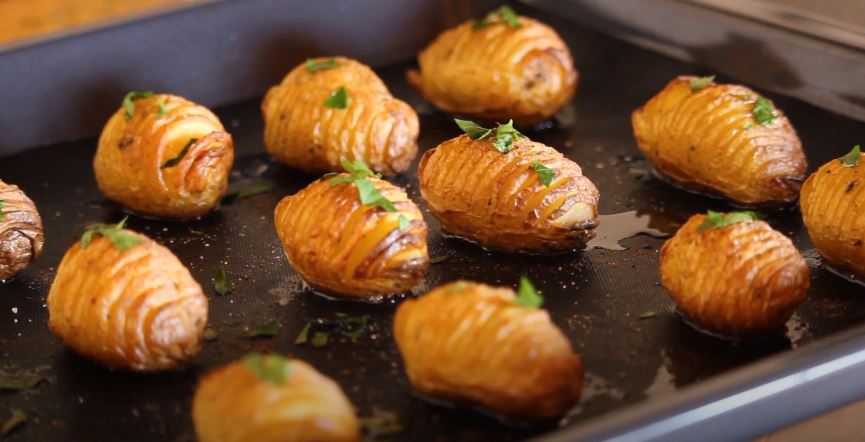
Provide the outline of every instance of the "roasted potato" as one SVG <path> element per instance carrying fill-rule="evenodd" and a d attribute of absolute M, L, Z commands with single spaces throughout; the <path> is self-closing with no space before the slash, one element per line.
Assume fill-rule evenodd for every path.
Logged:
<path fill-rule="evenodd" d="M 102 132 L 94 161 L 95 176 L 99 188 L 106 197 L 142 214 L 171 218 L 189 218 L 204 215 L 215 207 L 228 189 L 228 178 L 234 157 L 232 137 L 226 132 L 217 117 L 209 109 L 172 94 L 133 93 L 128 94 L 122 107 L 110 118 Z"/>
<path fill-rule="evenodd" d="M 634 134 L 641 151 L 654 165 L 661 175 L 687 188 L 724 197 L 739 205 L 758 207 L 777 207 L 791 204 L 797 200 L 807 164 L 798 136 L 787 118 L 769 101 L 747 87 L 729 84 L 716 84 L 710 81 L 711 77 L 701 78 L 682 76 L 670 82 L 661 92 L 631 114 Z"/>
<path fill-rule="evenodd" d="M 662 284 L 685 315 L 696 325 L 708 331 L 730 336 L 749 335 L 775 331 L 781 328 L 804 298 L 809 285 L 810 267 L 789 239 L 749 212 L 716 213 L 693 215 L 660 249 L 660 272 Z"/>
<path fill-rule="evenodd" d="M 418 208 L 400 188 L 370 175 L 358 179 L 366 183 L 344 182 L 360 175 L 344 173 L 320 179 L 294 195 L 284 198 L 275 209 L 275 227 L 290 264 L 313 289 L 332 295 L 350 297 L 372 297 L 402 293 L 408 291 L 422 280 L 429 265 L 427 246 L 427 227 Z M 369 187 L 392 205 L 392 212 L 383 207 L 387 205 L 364 204 L 359 194 L 360 186 Z"/>
<path fill-rule="evenodd" d="M 547 120 L 572 99 L 577 86 L 578 74 L 567 46 L 553 29 L 542 23 L 527 17 L 517 17 L 511 11 L 509 20 L 505 20 L 500 9 L 481 21 L 468 21 L 439 35 L 418 57 L 419 70 L 408 70 L 407 80 L 416 90 L 437 107 L 451 113 L 491 120 L 514 119 L 518 124 L 531 125 Z"/>
<path fill-rule="evenodd" d="M 426 152 L 419 165 L 418 174 L 421 193 L 429 209 L 446 232 L 466 238 L 487 247 L 509 251 L 523 251 L 541 253 L 560 253 L 582 248 L 595 235 L 599 194 L 593 183 L 583 175 L 580 167 L 552 148 L 524 137 L 516 137 L 509 152 L 503 154 L 494 147 L 491 139 L 473 140 L 466 134 L 447 141 Z M 534 167 L 549 168 L 554 175 L 548 185 L 544 185 L 542 172 Z"/>
<path fill-rule="evenodd" d="M 394 322 L 394 333 L 411 385 L 422 394 L 455 402 L 478 404 L 489 408 L 509 419 L 535 420 L 559 417 L 578 401 L 581 390 L 583 371 L 581 359 L 573 351 L 567 339 L 551 320 L 546 310 L 520 305 L 513 290 L 464 281 L 458 281 L 439 287 L 418 299 L 408 299 L 398 306 Z"/>
<path fill-rule="evenodd" d="M 23 191 L 16 186 L 0 181 L 0 281 L 9 278 L 26 267 L 41 254 L 44 241 L 43 228 L 41 218 L 33 201 L 29 199 Z"/>
<path fill-rule="evenodd" d="M 342 57 L 312 59 L 292 70 L 281 83 L 268 91 L 261 105 L 265 123 L 265 144 L 268 152 L 286 165 L 313 173 L 340 170 L 340 159 L 361 160 L 375 171 L 387 175 L 406 172 L 417 154 L 417 141 L 419 126 L 417 114 L 408 104 L 392 96 L 386 86 L 369 67 L 354 60 Z"/>
<path fill-rule="evenodd" d="M 865 278 L 865 203 L 865 166 L 862 155 L 857 146 L 851 153 L 840 159 L 832 160 L 821 167 L 808 178 L 802 189 L 800 205 L 802 215 L 812 243 L 828 263 L 842 270 L 850 271 L 861 278 Z"/>
<path fill-rule="evenodd" d="M 178 368 L 187 363 L 199 353 L 208 313 L 208 301 L 201 288 L 181 262 L 166 248 L 143 235 L 124 229 L 123 222 L 117 225 L 94 225 L 64 255 L 48 295 L 47 302 L 50 330 L 76 352 L 111 368 L 120 368 L 146 372 Z"/>
<path fill-rule="evenodd" d="M 203 377 L 195 392 L 192 407 L 192 417 L 199 442 L 349 442 L 360 441 L 360 426 L 352 406 L 338 384 L 302 361 L 275 355 L 253 354 L 208 373 Z"/>

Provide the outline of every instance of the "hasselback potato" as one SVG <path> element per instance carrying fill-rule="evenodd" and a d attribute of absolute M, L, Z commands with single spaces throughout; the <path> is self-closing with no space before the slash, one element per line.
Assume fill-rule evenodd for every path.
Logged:
<path fill-rule="evenodd" d="M 312 59 L 292 70 L 281 83 L 268 91 L 261 105 L 265 123 L 265 144 L 268 152 L 286 165 L 310 172 L 340 171 L 340 159 L 363 160 L 374 171 L 387 175 L 406 172 L 417 153 L 417 141 L 419 126 L 417 114 L 409 105 L 393 97 L 385 85 L 369 67 L 354 60 L 342 57 Z"/>
<path fill-rule="evenodd" d="M 769 101 L 747 87 L 729 84 L 715 84 L 710 77 L 702 78 L 682 76 L 673 80 L 658 94 L 632 114 L 633 129 L 639 148 L 654 165 L 659 173 L 677 183 L 694 190 L 715 194 L 746 206 L 773 207 L 791 204 L 797 200 L 807 164 L 797 133 L 786 117 Z"/>
<path fill-rule="evenodd" d="M 807 179 L 802 189 L 800 205 L 803 218 L 813 245 L 829 263 L 843 270 L 851 271 L 861 278 L 865 278 L 865 190 L 865 166 L 861 152 L 858 146 L 843 158 L 830 161 L 822 166 Z"/>
<path fill-rule="evenodd" d="M 439 35 L 418 57 L 419 70 L 410 70 L 407 75 L 409 83 L 437 107 L 449 112 L 478 118 L 504 120 L 512 118 L 519 124 L 530 125 L 547 120 L 572 99 L 579 79 L 569 49 L 553 29 L 542 23 L 527 17 L 520 17 L 505 8 L 492 13 L 480 21 L 468 21 Z"/>
<path fill-rule="evenodd" d="M 41 254 L 44 241 L 42 221 L 35 205 L 19 187 L 0 181 L 0 280 L 5 280 L 26 267 Z"/>
<path fill-rule="evenodd" d="M 226 132 L 217 117 L 208 109 L 178 96 L 145 92 L 134 92 L 127 95 L 123 106 L 110 118 L 102 132 L 94 161 L 95 176 L 99 188 L 106 197 L 140 213 L 159 217 L 188 218 L 203 215 L 215 207 L 228 188 L 228 177 L 234 157 L 232 137 Z"/>
<path fill-rule="evenodd" d="M 427 227 L 419 210 L 402 189 L 375 177 L 362 163 L 344 162 L 350 172 L 322 178 L 294 195 L 284 198 L 275 209 L 275 227 L 290 264 L 313 289 L 332 295 L 351 297 L 370 297 L 402 293 L 408 291 L 422 280 L 429 264 L 427 248 Z M 365 201 L 370 194 L 375 196 Z"/>
<path fill-rule="evenodd" d="M 447 141 L 426 152 L 419 165 L 418 176 L 421 193 L 429 209 L 445 231 L 476 242 L 484 246 L 503 250 L 554 253 L 580 249 L 595 235 L 599 194 L 593 183 L 583 175 L 580 167 L 554 149 L 517 135 L 508 153 L 502 153 L 494 147 L 493 137 L 475 140 L 466 134 Z"/>
<path fill-rule="evenodd" d="M 810 269 L 804 259 L 789 239 L 749 212 L 718 213 L 710 211 L 708 215 L 693 215 L 662 247 L 660 253 L 660 272 L 662 284 L 682 311 L 694 323 L 705 330 L 726 335 L 747 335 L 775 331 L 783 326 L 804 298 L 809 287 Z"/>
<path fill-rule="evenodd" d="M 349 442 L 360 441 L 360 426 L 351 404 L 337 384 L 303 361 L 285 358 L 281 356 L 253 354 L 208 373 L 201 380 L 193 397 L 192 413 L 195 429 L 199 442 Z"/>
<path fill-rule="evenodd" d="M 394 333 L 411 385 L 422 394 L 461 403 L 481 404 L 510 419 L 529 420 L 552 418 L 562 415 L 579 399 L 583 375 L 582 361 L 573 351 L 567 339 L 551 321 L 547 311 L 522 304 L 523 286 L 519 297 L 509 288 L 498 288 L 466 281 L 458 281 L 437 288 L 418 299 L 408 299 L 398 306 L 394 322 Z"/>
<path fill-rule="evenodd" d="M 201 288 L 181 262 L 166 248 L 143 235 L 124 229 L 122 220 L 118 225 L 97 224 L 90 227 L 79 242 L 75 243 L 64 255 L 48 295 L 47 302 L 50 330 L 76 352 L 111 368 L 123 368 L 139 371 L 154 371 L 175 368 L 187 363 L 199 353 L 208 313 L 208 301 Z"/>

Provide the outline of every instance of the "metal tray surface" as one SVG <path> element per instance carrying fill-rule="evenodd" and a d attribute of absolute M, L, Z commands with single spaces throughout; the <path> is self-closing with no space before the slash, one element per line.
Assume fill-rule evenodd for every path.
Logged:
<path fill-rule="evenodd" d="M 271 178 L 276 186 L 271 192 L 237 200 L 194 222 L 169 222 L 131 216 L 128 224 L 170 248 L 190 269 L 210 297 L 210 326 L 219 333 L 217 340 L 205 344 L 198 363 L 181 372 L 143 375 L 109 371 L 70 352 L 48 331 L 45 298 L 61 256 L 91 221 L 118 221 L 125 213 L 99 195 L 91 168 L 95 139 L 34 149 L 0 160 L 0 178 L 23 188 L 37 204 L 44 219 L 47 241 L 43 256 L 22 273 L 0 285 L 0 369 L 8 373 L 36 372 L 46 381 L 24 392 L 0 392 L 0 414 L 17 407 L 30 414 L 30 420 L 8 440 L 59 440 L 194 441 L 189 405 L 197 380 L 206 371 L 255 350 L 285 353 L 308 361 L 340 383 L 362 416 L 377 408 L 397 413 L 405 428 L 393 440 L 435 441 L 515 440 L 556 431 L 556 425 L 517 428 L 476 412 L 434 405 L 412 394 L 391 335 L 392 315 L 399 301 L 376 304 L 331 300 L 309 293 L 286 261 L 273 228 L 273 209 L 281 197 L 294 193 L 316 178 L 280 165 L 264 153 L 258 100 L 215 109 L 237 143 L 237 159 L 232 175 L 233 187 Z M 622 241 L 625 250 L 595 249 L 567 256 L 545 257 L 490 252 L 461 240 L 444 237 L 428 212 L 431 256 L 447 256 L 448 260 L 433 265 L 417 293 L 459 278 L 515 287 L 520 273 L 529 276 L 545 296 L 545 307 L 582 356 L 588 372 L 581 404 L 558 425 L 567 426 L 619 413 L 631 404 L 668 400 L 684 388 L 774 354 L 797 351 L 798 347 L 864 323 L 865 289 L 825 271 L 809 243 L 797 209 L 769 215 L 770 224 L 792 237 L 813 265 L 812 290 L 785 330 L 759 341 L 733 342 L 699 333 L 684 322 L 661 287 L 657 276 L 658 250 L 663 240 L 643 235 Z M 556 27 L 573 50 L 582 79 L 575 99 L 549 128 L 522 128 L 529 137 L 555 147 L 580 164 L 601 191 L 601 214 L 613 214 L 633 210 L 649 217 L 651 226 L 669 233 L 692 214 L 710 209 L 730 210 L 725 202 L 681 191 L 652 177 L 650 165 L 638 153 L 631 133 L 630 113 L 679 73 L 707 74 L 701 68 L 673 60 L 543 15 L 539 16 Z M 865 125 L 788 98 L 769 94 L 794 123 L 806 148 L 811 170 L 860 141 Z M 378 70 L 395 94 L 414 105 L 421 116 L 421 152 L 459 134 L 450 116 L 434 110 L 409 89 L 402 78 L 409 63 Z M 338 313 L 370 315 L 370 326 L 358 342 L 336 338 L 323 348 L 294 345 L 295 338 L 310 318 L 332 318 Z M 244 330 L 275 319 L 282 324 L 275 338 L 244 339 Z M 214 294 L 211 274 L 217 266 L 226 269 L 232 289 L 225 297 Z M 407 188 L 413 200 L 423 207 L 413 172 L 392 181 Z M 654 318 L 639 319 L 647 311 L 658 312 Z"/>

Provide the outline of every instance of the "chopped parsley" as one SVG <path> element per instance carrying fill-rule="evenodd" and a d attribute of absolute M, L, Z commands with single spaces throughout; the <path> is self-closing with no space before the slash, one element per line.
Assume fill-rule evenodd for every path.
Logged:
<path fill-rule="evenodd" d="M 214 271 L 214 289 L 218 294 L 223 295 L 227 294 L 230 290 L 230 286 L 227 277 L 226 271 L 222 268 L 216 268 Z"/>
<path fill-rule="evenodd" d="M 492 131 L 492 129 L 483 128 L 474 122 L 468 120 L 454 119 L 457 125 L 473 140 L 479 140 L 484 138 L 488 136 Z"/>
<path fill-rule="evenodd" d="M 345 159 L 342 159 L 340 163 L 349 175 L 339 175 L 335 176 L 328 181 L 329 186 L 333 186 L 345 183 L 349 183 L 354 184 L 358 191 L 359 198 L 362 204 L 368 206 L 377 206 L 389 212 L 396 212 L 397 210 L 391 201 L 384 197 L 371 181 L 367 178 L 373 177 L 377 178 L 381 175 L 373 173 L 363 161 L 358 159 L 353 161 Z"/>
<path fill-rule="evenodd" d="M 0 221 L 5 220 L 5 215 L 2 211 L 5 207 L 6 202 L 4 199 L 0 199 Z"/>
<path fill-rule="evenodd" d="M 850 152 L 839 159 L 845 167 L 852 167 L 858 165 L 860 161 L 861 155 L 861 150 L 859 145 L 855 145 Z"/>
<path fill-rule="evenodd" d="M 28 419 L 28 415 L 19 409 L 13 409 L 11 412 L 11 416 L 4 422 L 0 431 L 4 437 L 9 434 L 16 429 L 25 423 Z"/>
<path fill-rule="evenodd" d="M 331 58 L 327 59 L 323 59 L 319 60 L 311 59 L 307 59 L 305 63 L 305 70 L 310 73 L 318 71 L 323 70 L 331 69 L 339 66 L 339 63 L 336 59 Z"/>
<path fill-rule="evenodd" d="M 689 84 L 690 82 L 690 87 L 692 92 L 696 92 L 705 88 L 711 84 L 715 80 L 715 75 L 709 75 L 711 76 L 699 77 L 691 78 Z"/>
<path fill-rule="evenodd" d="M 446 261 L 450 258 L 448 255 L 442 255 L 440 256 L 430 257 L 430 259 L 429 260 L 431 264 L 435 264 L 440 263 Z"/>
<path fill-rule="evenodd" d="M 525 276 L 521 276 L 518 291 L 518 295 L 516 298 L 516 303 L 522 306 L 532 308 L 539 308 L 543 303 L 543 298 L 539 292 L 535 288 L 531 281 Z"/>
<path fill-rule="evenodd" d="M 399 230 L 403 230 L 407 229 L 410 225 L 411 222 L 405 215 L 401 214 L 398 216 L 398 220 Z"/>
<path fill-rule="evenodd" d="M 291 373 L 291 365 L 290 360 L 280 355 L 270 354 L 263 355 L 259 353 L 251 353 L 243 358 L 242 363 L 248 370 L 265 382 L 281 385 L 285 383 L 289 378 Z"/>
<path fill-rule="evenodd" d="M 239 199 L 245 198 L 269 192 L 275 188 L 275 183 L 271 180 L 265 179 L 246 186 L 231 192 L 222 199 L 222 204 L 230 204 Z"/>
<path fill-rule="evenodd" d="M 156 100 L 158 106 L 158 110 L 156 114 L 158 118 L 159 117 L 163 116 L 167 113 L 167 109 L 165 106 L 164 98 L 160 97 Z"/>
<path fill-rule="evenodd" d="M 345 86 L 341 86 L 333 92 L 325 101 L 324 104 L 328 107 L 336 109 L 346 109 L 349 103 L 349 99 L 347 90 Z"/>
<path fill-rule="evenodd" d="M 176 166 L 188 152 L 193 145 L 198 141 L 198 138 L 191 138 L 186 144 L 180 152 L 176 156 L 165 161 L 160 167 L 160 169 L 163 169 Z"/>
<path fill-rule="evenodd" d="M 206 327 L 203 331 L 203 335 L 202 336 L 205 342 L 211 342 L 217 340 L 219 336 L 219 333 L 214 329 L 210 327 Z"/>
<path fill-rule="evenodd" d="M 770 100 L 760 96 L 755 102 L 752 112 L 753 115 L 758 124 L 765 125 L 772 123 L 774 119 L 774 108 Z"/>
<path fill-rule="evenodd" d="M 511 149 L 514 138 L 523 137 L 525 136 L 513 127 L 513 120 L 511 119 L 505 124 L 499 124 L 495 130 L 495 138 L 492 144 L 498 150 L 503 153 L 508 153 Z M 455 119 L 456 124 L 473 140 L 482 140 L 488 137 L 493 133 L 493 129 L 487 129 L 482 127 L 471 121 Z"/>
<path fill-rule="evenodd" d="M 88 225 L 80 240 L 82 249 L 86 249 L 91 242 L 94 236 L 101 236 L 107 239 L 118 249 L 122 251 L 128 250 L 143 240 L 143 238 L 131 232 L 123 230 L 128 217 L 123 218 L 120 222 L 113 224 L 97 223 Z"/>
<path fill-rule="evenodd" d="M 555 171 L 550 168 L 545 166 L 538 161 L 534 161 L 531 166 L 536 172 L 540 180 L 544 185 L 544 186 L 549 187 L 553 180 L 555 176 Z"/>
<path fill-rule="evenodd" d="M 374 409 L 373 415 L 360 417 L 359 420 L 366 436 L 368 440 L 374 441 L 398 434 L 404 431 L 404 426 L 398 416 L 392 412 Z"/>
<path fill-rule="evenodd" d="M 710 228 L 722 228 L 740 222 L 761 219 L 758 213 L 751 211 L 742 211 L 726 213 L 718 212 L 709 210 L 706 215 L 705 221 L 698 227 L 698 232 L 702 232 Z"/>
<path fill-rule="evenodd" d="M 310 344 L 317 349 L 326 346 L 329 341 L 330 336 L 335 333 L 349 338 L 352 342 L 356 342 L 366 331 L 366 326 L 369 319 L 368 315 L 351 317 L 343 313 L 337 313 L 336 318 L 330 319 L 318 318 L 308 322 L 297 336 L 294 343 L 298 345 Z"/>
<path fill-rule="evenodd" d="M 247 338 L 268 337 L 272 337 L 276 335 L 281 325 L 277 320 L 271 320 L 252 329 L 246 330 L 242 335 Z"/>
<path fill-rule="evenodd" d="M 139 99 L 148 98 L 152 97 L 155 94 L 151 91 L 131 91 L 126 94 L 122 102 L 122 106 L 124 110 L 126 119 L 129 120 L 134 114 L 135 109 L 135 105 L 134 101 Z"/>
<path fill-rule="evenodd" d="M 646 319 L 650 319 L 656 317 L 657 313 L 653 311 L 646 311 L 640 315 L 638 319 L 642 320 Z"/>
<path fill-rule="evenodd" d="M 26 375 L 0 375 L 0 391 L 19 391 L 31 389 L 38 385 L 43 380 L 40 376 Z"/>
<path fill-rule="evenodd" d="M 515 29 L 522 27 L 521 26 L 518 15 L 510 6 L 504 5 L 487 14 L 483 19 L 475 21 L 471 28 L 474 30 L 482 29 L 492 24 L 499 22 L 503 22 Z"/>

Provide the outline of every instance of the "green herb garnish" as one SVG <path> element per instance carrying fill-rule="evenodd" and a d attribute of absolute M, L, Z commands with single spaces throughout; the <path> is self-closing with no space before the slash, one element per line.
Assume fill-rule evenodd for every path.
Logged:
<path fill-rule="evenodd" d="M 167 113 L 167 109 L 165 106 L 164 98 L 160 97 L 156 100 L 158 106 L 158 110 L 156 114 L 158 118 L 159 117 L 163 116 Z"/>
<path fill-rule="evenodd" d="M 752 211 L 742 211 L 726 213 L 718 212 L 709 210 L 706 215 L 705 221 L 698 227 L 698 232 L 702 232 L 710 228 L 721 228 L 740 222 L 760 219 L 759 214 Z"/>
<path fill-rule="evenodd" d="M 328 107 L 336 109 L 346 109 L 349 103 L 349 99 L 346 87 L 345 86 L 341 86 L 337 89 L 326 99 L 324 104 Z"/>
<path fill-rule="evenodd" d="M 210 327 L 206 327 L 203 332 L 202 336 L 205 342 L 211 342 L 217 340 L 219 336 L 219 333 L 214 329 Z"/>
<path fill-rule="evenodd" d="M 404 431 L 404 425 L 397 416 L 393 412 L 374 409 L 373 416 L 368 416 L 360 417 L 359 420 L 368 440 L 377 440 L 398 434 Z"/>
<path fill-rule="evenodd" d="M 743 129 L 747 131 L 753 129 L 753 124 L 749 122 L 743 126 Z"/>
<path fill-rule="evenodd" d="M 5 207 L 6 201 L 2 199 L 0 199 L 0 220 L 5 220 L 5 214 L 1 211 L 6 208 Z"/>
<path fill-rule="evenodd" d="M 454 119 L 457 125 L 473 140 L 478 140 L 482 139 L 486 137 L 492 133 L 492 129 L 483 128 L 474 122 L 468 120 Z"/>
<path fill-rule="evenodd" d="M 511 7 L 504 5 L 489 13 L 482 19 L 475 22 L 472 27 L 475 30 L 481 29 L 498 22 L 503 22 L 513 28 L 520 28 L 521 24 L 520 24 L 518 15 Z"/>
<path fill-rule="evenodd" d="M 294 343 L 298 345 L 306 344 L 308 342 L 309 332 L 311 327 L 311 323 L 307 323 L 295 339 Z"/>
<path fill-rule="evenodd" d="M 229 282 L 228 281 L 226 271 L 222 268 L 216 268 L 214 271 L 214 288 L 217 293 L 221 295 L 227 294 L 230 290 Z"/>
<path fill-rule="evenodd" d="M 0 391 L 6 390 L 7 391 L 19 391 L 31 389 L 39 384 L 42 380 L 42 378 L 38 376 L 24 375 L 2 375 L 0 378 Z"/>
<path fill-rule="evenodd" d="M 365 328 L 369 318 L 367 315 L 352 317 L 346 315 L 342 313 L 337 313 L 335 319 L 316 319 L 307 323 L 295 339 L 295 344 L 300 345 L 311 343 L 313 347 L 320 348 L 326 346 L 332 333 L 337 333 L 343 336 L 350 338 L 352 342 L 356 342 L 365 332 Z"/>
<path fill-rule="evenodd" d="M 513 140 L 518 137 L 523 137 L 525 136 L 513 127 L 513 120 L 509 120 L 507 124 L 499 124 L 495 130 L 495 139 L 492 144 L 498 150 L 503 153 L 508 153 L 512 146 Z M 473 140 L 483 140 L 492 134 L 493 130 L 484 128 L 471 121 L 455 119 L 456 124 Z"/>
<path fill-rule="evenodd" d="M 315 332 L 312 337 L 311 342 L 312 346 L 316 348 L 321 348 L 327 345 L 329 337 L 329 333 L 325 332 Z"/>
<path fill-rule="evenodd" d="M 336 59 L 330 58 L 328 59 L 317 60 L 313 59 L 307 59 L 305 63 L 305 70 L 310 73 L 322 70 L 332 69 L 340 65 Z"/>
<path fill-rule="evenodd" d="M 349 175 L 339 175 L 335 176 L 328 181 L 329 186 L 333 186 L 344 183 L 349 183 L 354 184 L 358 191 L 359 198 L 362 204 L 368 206 L 377 206 L 389 212 L 396 212 L 397 210 L 391 201 L 384 197 L 371 181 L 367 178 L 374 177 L 379 177 L 380 175 L 373 173 L 362 160 L 352 160 L 342 159 L 340 163 Z"/>
<path fill-rule="evenodd" d="M 188 152 L 192 146 L 198 141 L 198 138 L 191 138 L 179 153 L 173 158 L 167 160 L 161 165 L 160 169 L 163 169 L 176 166 Z"/>
<path fill-rule="evenodd" d="M 430 259 L 429 260 L 431 264 L 435 264 L 440 263 L 446 261 L 450 258 L 448 255 L 442 255 L 440 256 L 430 257 Z"/>
<path fill-rule="evenodd" d="M 133 116 L 135 109 L 135 105 L 134 101 L 140 99 L 152 97 L 155 94 L 151 91 L 131 91 L 126 94 L 122 102 L 122 106 L 125 112 L 125 116 L 127 120 Z"/>
<path fill-rule="evenodd" d="M 278 321 L 272 320 L 268 322 L 248 330 L 243 333 L 243 336 L 247 338 L 266 337 L 271 337 L 276 335 L 281 325 Z"/>
<path fill-rule="evenodd" d="M 774 119 L 774 108 L 770 100 L 760 96 L 755 102 L 752 112 L 753 115 L 758 124 L 765 125 L 772 123 Z"/>
<path fill-rule="evenodd" d="M 536 172 L 541 182 L 547 187 L 549 187 L 553 180 L 555 176 L 554 170 L 545 166 L 539 162 L 536 161 L 531 164 L 531 166 Z"/>
<path fill-rule="evenodd" d="M 652 311 L 648 311 L 641 314 L 638 319 L 642 320 L 647 319 L 653 318 L 657 316 L 656 312 Z"/>
<path fill-rule="evenodd" d="M 239 199 L 253 196 L 271 191 L 275 188 L 275 183 L 271 180 L 265 179 L 233 191 L 232 191 L 223 198 L 221 202 L 224 204 L 230 204 Z"/>
<path fill-rule="evenodd" d="M 402 214 L 400 214 L 398 218 L 399 228 L 400 230 L 404 230 L 408 228 L 410 225 L 410 220 Z"/>
<path fill-rule="evenodd" d="M 19 409 L 13 409 L 11 412 L 11 416 L 4 422 L 0 431 L 5 436 L 9 434 L 17 428 L 26 423 L 28 417 L 26 413 Z"/>
<path fill-rule="evenodd" d="M 121 221 L 116 224 L 111 224 L 97 223 L 88 225 L 80 241 L 82 249 L 86 249 L 91 242 L 94 236 L 101 236 L 107 239 L 118 249 L 122 251 L 128 250 L 143 240 L 143 238 L 131 232 L 123 230 L 129 216 L 125 216 Z"/>
<path fill-rule="evenodd" d="M 532 308 L 539 308 L 543 302 L 543 298 L 539 292 L 535 288 L 531 281 L 525 276 L 521 276 L 518 291 L 518 295 L 516 298 L 516 303 L 522 306 Z"/>
<path fill-rule="evenodd" d="M 279 385 L 284 384 L 291 374 L 291 365 L 289 360 L 282 356 L 271 354 L 263 355 L 259 353 L 251 353 L 243 358 L 242 362 L 245 367 L 263 381 Z"/>
<path fill-rule="evenodd" d="M 709 75 L 711 76 L 699 77 L 691 78 L 689 84 L 690 82 L 690 87 L 692 92 L 696 92 L 709 86 L 715 79 L 715 75 Z"/>
<path fill-rule="evenodd" d="M 861 150 L 859 145 L 855 145 L 849 153 L 840 158 L 839 158 L 844 166 L 851 167 L 858 165 L 860 161 L 861 155 Z"/>

